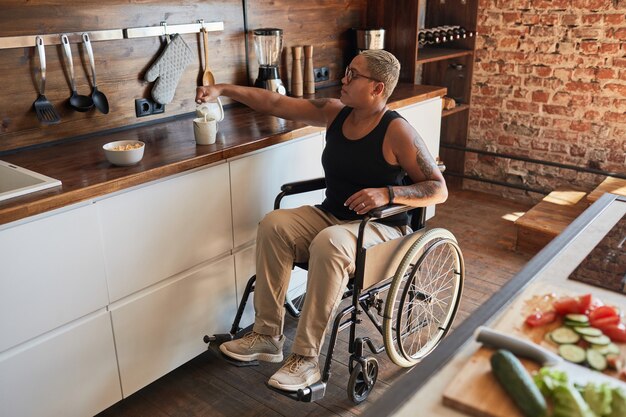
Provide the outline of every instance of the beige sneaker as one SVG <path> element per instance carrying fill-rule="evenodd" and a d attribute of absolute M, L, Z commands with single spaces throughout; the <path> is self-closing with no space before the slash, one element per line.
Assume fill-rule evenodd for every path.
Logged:
<path fill-rule="evenodd" d="M 274 340 L 272 336 L 263 335 L 253 331 L 246 334 L 240 339 L 229 341 L 220 345 L 220 351 L 227 356 L 236 360 L 250 362 L 248 361 L 258 360 L 276 363 L 283 361 L 283 354 L 282 350 L 285 339 L 284 335 L 278 340 Z"/>
<path fill-rule="evenodd" d="M 283 366 L 269 379 L 268 384 L 272 387 L 287 391 L 296 391 L 304 388 L 321 379 L 321 376 L 318 364 L 318 357 L 307 357 L 296 354 L 291 354 Z"/>

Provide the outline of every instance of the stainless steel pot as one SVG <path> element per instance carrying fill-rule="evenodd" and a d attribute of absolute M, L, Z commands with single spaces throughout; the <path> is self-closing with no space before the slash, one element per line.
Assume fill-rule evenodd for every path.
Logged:
<path fill-rule="evenodd" d="M 384 41 L 385 29 L 380 28 L 378 29 L 356 29 L 356 33 L 357 47 L 359 50 L 376 49 L 384 49 Z"/>

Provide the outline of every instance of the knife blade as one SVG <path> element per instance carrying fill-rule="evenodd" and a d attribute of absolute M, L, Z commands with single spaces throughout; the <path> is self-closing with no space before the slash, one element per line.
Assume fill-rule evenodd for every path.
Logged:
<path fill-rule="evenodd" d="M 571 382 L 583 386 L 592 382 L 598 384 L 606 383 L 615 388 L 620 388 L 626 390 L 626 383 L 603 373 L 583 367 L 583 366 L 566 361 L 558 355 L 532 342 L 508 335 L 483 326 L 476 330 L 475 337 L 477 341 L 495 348 L 510 350 L 513 354 L 527 358 L 537 362 L 544 367 L 550 367 L 565 372 Z"/>

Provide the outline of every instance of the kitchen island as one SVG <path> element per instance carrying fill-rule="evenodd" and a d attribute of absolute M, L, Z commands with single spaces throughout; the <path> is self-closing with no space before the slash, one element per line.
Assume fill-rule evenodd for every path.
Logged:
<path fill-rule="evenodd" d="M 427 416 L 458 417 L 479 414 L 482 407 L 489 403 L 497 404 L 504 414 L 485 414 L 484 409 L 482 415 L 505 415 L 509 417 L 521 415 L 503 391 L 495 393 L 487 390 L 483 383 L 494 381 L 487 364 L 475 381 L 466 381 L 466 366 L 478 360 L 476 355 L 481 345 L 474 340 L 476 328 L 483 325 L 522 338 L 529 338 L 523 322 L 531 301 L 550 293 L 561 295 L 577 295 L 591 293 L 607 304 L 619 307 L 623 312 L 626 308 L 626 297 L 622 294 L 571 280 L 567 278 L 594 248 L 626 214 L 626 198 L 611 194 L 605 194 L 574 221 L 567 229 L 540 252 L 508 283 L 447 337 L 433 353 L 394 384 L 385 395 L 366 412 L 367 417 L 391 416 L 402 417 L 421 415 Z M 454 389 L 454 385 L 464 380 L 466 391 Z M 453 409 L 444 403 L 457 402 Z M 451 401 L 452 393 L 458 396 L 458 401 Z M 541 343 L 541 337 L 534 337 L 533 342 Z M 482 397 L 475 396 L 482 391 Z M 626 348 L 622 345 L 622 355 Z"/>
<path fill-rule="evenodd" d="M 322 176 L 321 155 L 324 144 L 324 130 L 264 115 L 240 106 L 227 109 L 216 144 L 196 146 L 190 115 L 179 119 L 76 138 L 52 145 L 0 155 L 0 159 L 63 181 L 63 186 L 0 202 L 0 415 L 21 416 L 91 416 L 133 393 L 205 351 L 203 335 L 223 332 L 229 329 L 246 282 L 253 273 L 257 223 L 272 209 L 274 197 L 283 183 Z M 415 127 L 434 156 L 438 154 L 442 97 L 446 88 L 400 84 L 389 103 Z M 102 150 L 103 143 L 127 139 L 142 140 L 147 146 L 141 163 L 128 167 L 117 167 L 107 163 Z M 290 199 L 286 207 L 320 202 L 324 196 L 320 190 Z M 302 293 L 303 273 L 293 277 L 289 295 Z M 251 325 L 254 316 L 250 302 L 240 325 Z M 319 91 L 314 97 L 338 97 L 338 88 Z"/>

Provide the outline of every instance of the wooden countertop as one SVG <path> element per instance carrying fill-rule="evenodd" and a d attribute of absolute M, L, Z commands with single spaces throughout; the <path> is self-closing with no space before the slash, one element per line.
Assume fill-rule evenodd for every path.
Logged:
<path fill-rule="evenodd" d="M 319 131 L 324 129 L 256 113 L 247 107 L 237 106 L 226 110 L 225 119 L 219 123 L 218 139 L 214 145 L 197 146 L 194 139 L 192 122 L 193 114 L 179 119 L 113 132 L 106 132 L 75 140 L 70 140 L 41 148 L 29 149 L 2 155 L 0 159 L 62 181 L 62 186 L 11 199 L 0 203 L 0 225 L 90 199 L 230 158 Z M 102 146 L 106 143 L 118 140 L 140 140 L 146 143 L 145 155 L 139 164 L 129 167 L 112 166 L 105 158 Z M 399 84 L 389 101 L 389 107 L 395 109 L 444 95 L 446 88 L 420 85 Z M 316 91 L 315 98 L 339 96 L 339 86 Z"/>

